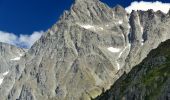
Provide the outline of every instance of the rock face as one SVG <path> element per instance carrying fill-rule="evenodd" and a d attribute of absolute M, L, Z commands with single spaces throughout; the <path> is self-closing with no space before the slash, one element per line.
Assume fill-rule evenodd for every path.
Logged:
<path fill-rule="evenodd" d="M 1 91 L 0 96 L 3 97 L 4 97 L 4 94 L 9 95 L 5 93 L 9 92 L 11 91 L 7 89 L 13 88 L 12 87 L 12 84 L 11 83 L 13 79 L 12 79 L 10 75 L 11 75 L 12 72 L 13 74 L 13 69 L 15 69 L 15 65 L 17 65 L 17 64 L 20 59 L 23 54 L 24 56 L 25 51 L 24 50 L 8 44 L 4 43 L 0 43 L 0 93 Z"/>
<path fill-rule="evenodd" d="M 167 41 L 163 43 L 156 49 L 151 51 L 148 56 L 143 62 L 136 66 L 131 70 L 129 74 L 124 74 L 112 87 L 112 88 L 105 93 L 95 99 L 98 100 L 169 100 L 170 98 L 170 92 L 169 94 L 170 88 L 170 72 L 169 74 L 170 69 L 169 64 L 170 66 L 170 40 L 167 40 Z"/>
<path fill-rule="evenodd" d="M 10 70 L 11 66 L 19 60 L 22 55 L 23 55 L 25 51 L 24 50 L 8 44 L 4 43 L 1 43 L 0 41 L 0 73 L 3 73 L 9 70 Z"/>
<path fill-rule="evenodd" d="M 0 97 L 5 100 L 78 100 L 89 100 L 96 97 L 106 90 L 125 72 L 123 71 L 129 72 L 132 67 L 140 63 L 152 49 L 157 47 L 160 42 L 164 41 L 170 37 L 169 33 L 170 19 L 169 14 L 164 14 L 161 12 L 154 12 L 151 10 L 145 12 L 143 11 L 133 11 L 131 14 L 127 14 L 125 10 L 119 5 L 112 9 L 103 3 L 97 0 L 76 0 L 69 11 L 65 11 L 58 23 L 57 23 L 42 36 L 22 58 L 17 66 L 13 70 L 13 74 L 9 75 L 13 81 L 11 84 L 12 88 L 1 87 L 4 90 L 10 90 L 2 93 L 6 94 Z"/>

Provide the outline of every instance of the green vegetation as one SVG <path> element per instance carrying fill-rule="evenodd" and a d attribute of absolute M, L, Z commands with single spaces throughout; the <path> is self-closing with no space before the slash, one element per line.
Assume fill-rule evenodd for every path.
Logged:
<path fill-rule="evenodd" d="M 166 93 L 167 87 L 169 81 L 170 75 L 170 40 L 160 44 L 160 46 L 159 47 L 151 51 L 145 59 L 138 65 L 133 68 L 128 74 L 124 74 L 112 87 L 111 89 L 101 96 L 99 100 L 108 100 L 109 98 L 114 98 L 114 100 L 123 100 L 121 99 L 130 100 L 140 100 L 138 99 L 147 100 L 159 100 L 160 97 Z M 110 95 L 111 93 L 113 94 L 112 97 Z"/>
<path fill-rule="evenodd" d="M 162 44 L 157 49 L 153 50 L 152 51 L 144 61 L 139 65 L 132 69 L 132 70 L 126 77 L 123 81 L 120 82 L 120 93 L 121 93 L 120 97 L 121 97 L 126 94 L 127 91 L 129 91 L 128 88 L 132 86 L 136 86 L 136 88 L 138 88 L 142 90 L 145 89 L 149 93 L 146 93 L 145 100 L 156 100 L 156 98 L 160 96 L 162 89 L 164 89 L 163 85 L 164 86 L 168 78 L 169 76 L 170 78 L 170 47 L 167 45 L 170 44 L 166 42 Z M 158 58 L 160 57 L 165 57 L 166 59 L 167 60 L 162 63 L 160 61 L 160 65 L 156 60 L 154 63 L 154 59 Z M 146 69 L 146 72 L 142 72 L 142 75 L 139 75 L 137 74 L 143 70 Z M 137 75 L 138 79 L 138 80 L 134 82 L 133 80 Z M 148 64 L 146 62 L 152 63 L 147 65 Z"/>
<path fill-rule="evenodd" d="M 142 78 L 142 83 L 147 90 L 150 90 L 150 92 L 146 97 L 145 99 L 148 100 L 155 100 L 156 97 L 159 96 L 159 95 L 161 92 L 162 87 L 165 83 L 170 75 L 170 67 L 168 65 L 170 64 L 164 64 L 166 65 L 162 65 L 151 70 Z"/>

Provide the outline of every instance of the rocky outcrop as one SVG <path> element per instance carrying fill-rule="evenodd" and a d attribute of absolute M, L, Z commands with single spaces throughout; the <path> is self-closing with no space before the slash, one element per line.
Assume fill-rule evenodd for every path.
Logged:
<path fill-rule="evenodd" d="M 61 100 L 89 100 L 96 97 L 106 90 L 125 72 L 123 71 L 129 72 L 132 67 L 140 63 L 147 55 L 152 49 L 157 47 L 159 43 L 169 38 L 169 32 L 170 18 L 168 14 L 167 15 L 160 12 L 159 14 L 150 10 L 145 12 L 143 11 L 134 11 L 130 14 L 126 13 L 123 7 L 119 6 L 119 5 L 114 8 L 110 8 L 105 4 L 97 0 L 76 0 L 69 11 L 65 11 L 64 14 L 57 23 L 42 36 L 22 58 L 17 66 L 13 71 L 14 74 L 12 78 L 15 82 L 11 83 L 12 89 L 4 87 L 3 89 L 8 91 L 1 98 L 9 100 Z"/>
<path fill-rule="evenodd" d="M 169 26 L 170 22 L 169 18 L 170 18 L 168 14 L 165 14 L 159 11 L 159 13 L 157 12 L 153 12 L 153 10 L 149 10 L 147 11 L 132 11 L 130 18 L 131 32 L 130 36 L 130 40 L 132 44 L 131 50 L 126 60 L 127 64 L 126 62 L 125 68 L 127 68 L 132 67 L 140 63 L 152 49 L 157 47 L 159 43 L 164 41 L 168 39 L 169 39 L 169 34 L 168 30 L 169 30 L 167 26 L 168 24 Z"/>
<path fill-rule="evenodd" d="M 111 89 L 104 93 L 100 96 L 95 99 L 97 100 L 169 100 L 170 98 L 170 93 L 169 95 L 170 87 L 170 79 L 169 75 L 170 67 L 169 68 L 170 60 L 170 45 L 169 47 L 170 40 L 165 41 L 167 42 L 161 43 L 161 45 L 156 49 L 151 51 L 146 59 L 132 69 L 129 74 L 124 73 L 124 75 L 113 85 Z"/>

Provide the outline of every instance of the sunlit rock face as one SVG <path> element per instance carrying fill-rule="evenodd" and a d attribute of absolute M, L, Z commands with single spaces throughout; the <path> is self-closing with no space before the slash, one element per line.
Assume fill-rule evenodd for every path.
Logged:
<path fill-rule="evenodd" d="M 8 44 L 4 43 L 0 43 L 0 73 L 3 73 L 9 70 L 12 65 L 19 60 L 19 58 L 26 52 L 24 50 Z"/>
<path fill-rule="evenodd" d="M 19 57 L 20 59 L 23 54 L 24 56 L 25 51 L 23 49 L 19 48 L 16 47 L 5 43 L 0 43 L 0 93 L 1 91 L 0 97 L 4 98 L 6 94 L 7 96 L 8 94 L 12 88 L 13 87 L 12 84 L 14 84 L 13 79 L 14 81 L 14 77 L 12 77 L 11 73 L 13 73 L 15 68 L 19 61 Z"/>
<path fill-rule="evenodd" d="M 141 62 L 146 57 L 150 50 L 157 47 L 160 42 L 169 38 L 169 29 L 170 21 L 169 16 L 162 13 L 160 14 L 150 11 L 134 11 L 130 14 L 126 13 L 125 9 L 120 6 L 119 5 L 113 8 L 108 7 L 107 5 L 97 0 L 76 0 L 69 11 L 65 11 L 64 14 L 57 23 L 42 36 L 22 58 L 16 58 L 20 56 L 12 57 L 11 61 L 19 61 L 19 63 L 12 72 L 13 74 L 6 76 L 7 77 L 13 75 L 12 79 L 14 80 L 11 84 L 12 88 L 2 87 L 3 90 L 9 90 L 4 92 L 3 98 L 9 100 L 17 100 L 15 99 L 24 100 L 89 100 L 96 97 L 106 90 L 125 72 L 123 71 L 129 72 L 133 66 Z"/>

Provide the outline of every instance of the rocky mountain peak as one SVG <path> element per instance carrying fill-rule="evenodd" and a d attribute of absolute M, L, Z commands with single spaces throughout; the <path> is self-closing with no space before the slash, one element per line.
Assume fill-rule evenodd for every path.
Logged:
<path fill-rule="evenodd" d="M 100 0 L 75 0 L 75 4 L 80 3 L 91 3 L 94 2 L 92 3 L 97 2 Z"/>
<path fill-rule="evenodd" d="M 104 21 L 110 21 L 110 18 L 111 20 L 113 14 L 111 13 L 113 13 L 111 9 L 105 4 L 101 2 L 98 0 L 76 0 L 74 4 L 72 5 L 70 13 L 67 15 L 71 15 L 69 17 L 71 18 L 68 18 L 73 20 L 73 22 L 88 23 L 99 24 L 100 22 L 100 24 Z"/>
<path fill-rule="evenodd" d="M 138 12 L 134 10 L 133 9 L 130 15 L 133 17 L 137 17 L 138 16 Z"/>
<path fill-rule="evenodd" d="M 116 12 L 125 13 L 126 14 L 127 13 L 125 9 L 125 8 L 120 5 L 117 5 L 112 9 Z"/>

